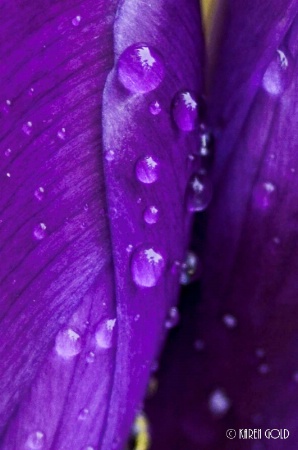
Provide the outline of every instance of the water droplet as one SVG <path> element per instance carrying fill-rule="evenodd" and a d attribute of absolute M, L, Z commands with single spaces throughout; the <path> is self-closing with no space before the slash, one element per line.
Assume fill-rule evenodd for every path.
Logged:
<path fill-rule="evenodd" d="M 8 157 L 10 156 L 12 152 L 10 148 L 9 148 L 5 150 L 4 154 L 7 158 Z"/>
<path fill-rule="evenodd" d="M 131 253 L 133 249 L 133 245 L 131 244 L 129 244 L 126 248 L 126 252 L 129 253 Z"/>
<path fill-rule="evenodd" d="M 158 178 L 159 166 L 157 162 L 150 156 L 146 156 L 141 158 L 137 161 L 135 169 L 136 173 L 136 175 L 139 181 L 146 184 L 151 184 L 155 182 Z"/>
<path fill-rule="evenodd" d="M 202 211 L 207 208 L 211 200 L 212 196 L 212 187 L 211 183 L 209 179 L 206 175 L 195 173 L 190 179 L 187 190 L 186 194 L 187 198 L 187 207 L 188 211 L 193 212 L 198 212 Z"/>
<path fill-rule="evenodd" d="M 258 367 L 258 369 L 259 373 L 263 375 L 267 374 L 269 371 L 270 370 L 268 364 L 264 364 L 266 363 L 262 364 Z"/>
<path fill-rule="evenodd" d="M 39 187 L 35 190 L 34 194 L 35 198 L 39 201 L 42 201 L 44 197 L 45 191 L 43 187 Z"/>
<path fill-rule="evenodd" d="M 55 344 L 55 349 L 58 355 L 59 355 L 65 359 L 70 359 L 74 357 L 80 353 L 82 349 L 82 340 L 80 335 L 71 328 L 67 328 L 59 331 L 56 337 Z"/>
<path fill-rule="evenodd" d="M 132 256 L 131 263 L 131 271 L 133 280 L 136 285 L 143 287 L 151 287 L 155 286 L 162 275 L 164 271 L 165 266 L 165 262 L 162 254 L 154 249 L 149 245 L 142 245 L 137 248 L 134 252 Z"/>
<path fill-rule="evenodd" d="M 170 329 L 174 327 L 178 324 L 180 319 L 180 315 L 178 309 L 175 307 L 171 307 L 169 311 L 166 319 L 165 326 L 168 329 Z"/>
<path fill-rule="evenodd" d="M 104 320 L 99 323 L 96 329 L 95 336 L 96 341 L 97 345 L 100 349 L 108 349 L 112 347 L 115 343 L 115 331 L 116 319 L 107 319 L 109 320 Z"/>
<path fill-rule="evenodd" d="M 78 420 L 82 421 L 86 420 L 89 414 L 89 409 L 87 408 L 82 409 L 79 413 L 78 418 Z"/>
<path fill-rule="evenodd" d="M 185 261 L 181 266 L 180 281 L 181 285 L 186 285 L 192 282 L 193 280 L 198 278 L 201 273 L 201 266 L 199 260 L 197 256 L 194 252 L 189 251 L 187 254 Z"/>
<path fill-rule="evenodd" d="M 113 150 L 109 150 L 105 152 L 105 159 L 108 161 L 113 161 L 115 157 L 115 152 Z"/>
<path fill-rule="evenodd" d="M 253 200 L 255 207 L 262 210 L 266 210 L 271 206 L 276 194 L 276 189 L 275 185 L 270 182 L 265 182 L 258 184 L 254 189 L 253 196 Z"/>
<path fill-rule="evenodd" d="M 34 94 L 34 90 L 35 91 L 33 87 L 31 87 L 28 91 L 28 95 L 31 96 L 35 95 Z"/>
<path fill-rule="evenodd" d="M 212 392 L 209 398 L 209 408 L 212 414 L 216 416 L 220 417 L 226 414 L 230 408 L 231 404 L 231 402 L 223 390 L 218 388 Z"/>
<path fill-rule="evenodd" d="M 140 317 L 140 314 L 138 314 L 134 317 L 134 321 L 136 322 L 139 321 Z"/>
<path fill-rule="evenodd" d="M 44 448 L 45 442 L 45 436 L 43 432 L 39 431 L 31 432 L 27 439 L 26 443 L 26 447 L 33 450 L 39 450 Z"/>
<path fill-rule="evenodd" d="M 147 93 L 157 88 L 163 79 L 165 74 L 164 65 L 162 57 L 156 49 L 143 43 L 138 43 L 130 46 L 120 56 L 118 64 L 118 77 L 123 86 L 133 93 Z"/>
<path fill-rule="evenodd" d="M 262 82 L 262 86 L 265 91 L 274 96 L 277 96 L 283 93 L 290 83 L 291 79 L 291 63 L 289 59 L 283 51 L 279 49 L 274 56 L 273 60 L 270 63 L 263 77 Z"/>
<path fill-rule="evenodd" d="M 66 130 L 63 126 L 63 128 L 57 132 L 57 137 L 62 140 L 65 140 L 66 136 Z"/>
<path fill-rule="evenodd" d="M 256 349 L 256 353 L 255 351 L 257 357 L 259 358 L 263 358 L 265 356 L 265 352 L 264 349 L 260 348 Z"/>
<path fill-rule="evenodd" d="M 80 24 L 81 20 L 81 16 L 79 15 L 78 15 L 72 19 L 72 23 L 74 26 L 78 26 Z"/>
<path fill-rule="evenodd" d="M 199 339 L 198 339 L 194 342 L 194 346 L 195 350 L 200 351 L 204 350 L 205 346 L 205 344 L 203 340 Z"/>
<path fill-rule="evenodd" d="M 229 314 L 225 314 L 222 319 L 224 324 L 226 327 L 231 329 L 236 327 L 237 325 L 237 320 L 233 315 Z"/>
<path fill-rule="evenodd" d="M 297 384 L 298 382 L 298 372 L 295 372 L 293 375 L 293 379 Z"/>
<path fill-rule="evenodd" d="M 26 135 L 30 135 L 32 131 L 32 127 L 33 125 L 31 121 L 29 121 L 22 126 L 22 130 Z"/>
<path fill-rule="evenodd" d="M 88 447 L 85 447 L 81 450 L 95 450 L 94 447 L 90 446 L 86 446 Z"/>
<path fill-rule="evenodd" d="M 86 359 L 87 363 L 91 364 L 94 363 L 95 359 L 95 353 L 91 351 L 86 355 Z"/>
<path fill-rule="evenodd" d="M 7 106 L 11 106 L 12 103 L 11 100 L 7 99 L 5 103 L 6 103 Z"/>
<path fill-rule="evenodd" d="M 11 178 L 11 173 L 9 172 L 7 172 L 6 175 L 7 178 Z"/>
<path fill-rule="evenodd" d="M 161 110 L 161 108 L 160 104 L 157 100 L 153 102 L 149 105 L 149 110 L 152 115 L 156 115 L 160 114 Z"/>
<path fill-rule="evenodd" d="M 175 96 L 173 100 L 172 112 L 174 120 L 179 129 L 183 131 L 191 131 L 195 129 L 198 125 L 199 116 L 198 113 L 198 101 L 196 96 L 193 92 L 189 91 L 179 91 Z"/>
<path fill-rule="evenodd" d="M 144 219 L 147 224 L 155 224 L 158 220 L 159 216 L 159 212 L 157 208 L 154 206 L 148 206 L 144 212 Z"/>
<path fill-rule="evenodd" d="M 84 211 L 88 212 L 87 211 L 89 210 L 89 206 L 87 202 L 84 206 Z"/>
<path fill-rule="evenodd" d="M 47 228 L 45 224 L 43 223 L 38 223 L 40 224 L 36 225 L 33 231 L 33 236 L 34 234 L 35 239 L 40 240 L 44 239 L 45 238 L 47 233 L 46 230 Z"/>

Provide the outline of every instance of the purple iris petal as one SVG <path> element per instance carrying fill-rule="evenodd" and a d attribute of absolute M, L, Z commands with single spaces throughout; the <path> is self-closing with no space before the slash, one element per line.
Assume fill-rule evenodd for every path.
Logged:
<path fill-rule="evenodd" d="M 182 326 L 174 335 L 166 353 L 160 375 L 160 392 L 149 405 L 153 426 L 153 449 L 166 447 L 178 449 L 295 449 L 298 441 L 297 414 L 298 354 L 297 350 L 298 284 L 297 232 L 298 194 L 298 132 L 297 73 L 298 3 L 288 1 L 257 2 L 227 2 L 228 9 L 224 25 L 225 32 L 220 43 L 218 64 L 215 70 L 209 111 L 216 135 L 216 152 L 214 174 L 214 198 L 208 211 L 208 235 L 203 263 L 202 297 L 197 305 L 192 304 L 194 292 L 185 298 Z M 226 435 L 227 429 L 249 429 L 262 429 L 262 440 L 230 440 Z M 288 429 L 291 435 L 285 440 L 267 440 L 264 433 L 267 428 Z"/>
<path fill-rule="evenodd" d="M 149 4 L 122 2 L 116 14 L 117 2 L 70 2 L 3 6 L 1 34 L 1 167 L 0 230 L 1 260 L 0 268 L 1 306 L 0 374 L 1 390 L 0 411 L 1 449 L 43 449 L 122 448 L 145 390 L 150 368 L 159 346 L 168 309 L 175 301 L 178 290 L 178 274 L 173 275 L 172 265 L 184 259 L 191 216 L 185 209 L 185 193 L 188 180 L 197 168 L 197 160 L 188 158 L 197 152 L 198 131 L 180 132 L 173 121 L 171 106 L 176 92 L 187 89 L 200 93 L 202 44 L 198 4 L 193 0 L 186 9 L 183 0 L 153 1 Z M 126 61 L 126 77 L 120 70 L 121 54 L 136 43 L 138 60 Z M 149 207 L 155 219 L 145 219 Z"/>

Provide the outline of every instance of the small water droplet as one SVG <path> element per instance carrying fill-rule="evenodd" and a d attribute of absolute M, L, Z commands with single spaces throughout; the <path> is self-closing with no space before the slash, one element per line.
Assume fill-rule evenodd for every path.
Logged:
<path fill-rule="evenodd" d="M 89 210 L 89 206 L 87 202 L 84 206 L 84 211 L 88 212 L 87 211 Z"/>
<path fill-rule="evenodd" d="M 272 204 L 274 200 L 276 193 L 276 188 L 274 184 L 270 182 L 264 182 L 259 184 L 254 188 L 253 197 L 254 206 L 262 210 L 267 210 Z"/>
<path fill-rule="evenodd" d="M 11 173 L 9 172 L 7 172 L 6 175 L 7 178 L 11 178 Z"/>
<path fill-rule="evenodd" d="M 158 220 L 159 216 L 159 212 L 157 208 L 154 206 L 148 206 L 144 212 L 144 219 L 147 224 L 155 224 Z"/>
<path fill-rule="evenodd" d="M 105 159 L 110 162 L 114 160 L 115 156 L 115 152 L 113 150 L 109 150 L 105 152 Z"/>
<path fill-rule="evenodd" d="M 194 346 L 195 350 L 200 351 L 204 350 L 205 346 L 205 344 L 203 340 L 199 339 L 198 339 L 194 342 Z"/>
<path fill-rule="evenodd" d="M 163 60 L 161 55 L 155 48 L 143 43 L 138 43 L 130 46 L 120 56 L 118 64 L 118 77 L 123 86 L 133 93 L 147 93 L 157 88 L 163 80 L 165 73 Z"/>
<path fill-rule="evenodd" d="M 28 91 L 28 95 L 32 97 L 33 96 L 35 91 L 33 87 L 31 87 Z"/>
<path fill-rule="evenodd" d="M 65 359 L 70 359 L 76 356 L 81 352 L 82 348 L 82 341 L 81 337 L 77 332 L 70 328 L 59 331 L 56 337 L 55 344 L 55 349 L 58 355 Z"/>
<path fill-rule="evenodd" d="M 66 130 L 64 127 L 60 129 L 57 133 L 57 137 L 62 140 L 65 140 L 66 136 Z"/>
<path fill-rule="evenodd" d="M 265 355 L 265 350 L 263 348 L 259 348 L 255 350 L 257 351 L 255 352 L 257 357 L 259 358 L 263 358 Z"/>
<path fill-rule="evenodd" d="M 198 108 L 198 101 L 196 96 L 193 92 L 189 91 L 180 91 L 174 96 L 172 108 L 172 112 L 174 120 L 179 129 L 183 131 L 191 131 L 197 128 L 199 119 Z"/>
<path fill-rule="evenodd" d="M 140 182 L 147 184 L 151 184 L 157 181 L 159 173 L 159 166 L 157 162 L 153 157 L 149 156 L 146 156 L 141 158 L 137 161 L 135 169 L 137 178 Z"/>
<path fill-rule="evenodd" d="M 6 103 L 7 106 L 11 106 L 12 104 L 11 100 L 7 99 L 5 103 Z"/>
<path fill-rule="evenodd" d="M 292 63 L 283 51 L 279 49 L 274 56 L 273 60 L 270 63 L 263 77 L 262 81 L 262 85 L 263 89 L 271 95 L 277 96 L 283 93 L 290 83 L 291 79 L 291 69 Z"/>
<path fill-rule="evenodd" d="M 264 364 L 266 363 L 262 364 L 258 367 L 258 369 L 259 373 L 263 375 L 267 374 L 269 371 L 270 370 L 268 364 Z"/>
<path fill-rule="evenodd" d="M 209 398 L 209 408 L 212 414 L 216 416 L 221 417 L 225 415 L 228 411 L 230 409 L 231 403 L 230 399 L 227 396 L 223 390 L 218 388 L 212 392 Z"/>
<path fill-rule="evenodd" d="M 133 249 L 133 245 L 131 244 L 129 244 L 126 248 L 126 252 L 129 253 L 131 253 Z"/>
<path fill-rule="evenodd" d="M 82 449 L 83 450 L 95 450 L 94 447 L 90 446 L 87 446 Z"/>
<path fill-rule="evenodd" d="M 165 262 L 163 257 L 159 250 L 156 251 L 154 248 L 149 245 L 140 245 L 134 252 L 132 256 L 131 263 L 131 271 L 133 280 L 135 284 L 141 287 L 152 287 L 156 285 L 162 275 L 164 271 L 165 266 Z"/>
<path fill-rule="evenodd" d="M 153 102 L 149 105 L 149 110 L 152 115 L 156 115 L 160 114 L 161 110 L 161 108 L 160 104 L 157 100 Z"/>
<path fill-rule="evenodd" d="M 205 210 L 209 204 L 211 200 L 212 196 L 212 187 L 211 183 L 209 179 L 206 175 L 195 173 L 190 179 L 187 190 L 186 194 L 187 206 L 188 211 L 193 212 L 199 212 Z"/>
<path fill-rule="evenodd" d="M 44 197 L 45 191 L 43 187 L 39 187 L 35 190 L 34 194 L 35 198 L 39 201 L 42 201 Z"/>
<path fill-rule="evenodd" d="M 78 418 L 78 420 L 82 421 L 86 420 L 89 414 L 89 409 L 87 408 L 82 409 L 79 413 Z"/>
<path fill-rule="evenodd" d="M 117 319 L 108 319 L 106 320 L 102 320 L 97 326 L 95 334 L 95 337 L 97 345 L 100 349 L 108 349 L 112 347 L 115 343 L 116 320 Z"/>
<path fill-rule="evenodd" d="M 72 20 L 72 24 L 75 26 L 78 26 L 80 24 L 81 20 L 81 16 L 79 15 L 75 16 Z"/>
<path fill-rule="evenodd" d="M 295 372 L 293 375 L 293 379 L 297 384 L 298 382 L 298 372 Z"/>
<path fill-rule="evenodd" d="M 91 364 L 94 363 L 95 359 L 95 353 L 91 351 L 86 355 L 86 359 L 87 363 Z"/>
<path fill-rule="evenodd" d="M 22 130 L 25 134 L 29 136 L 30 135 L 32 131 L 32 127 L 33 125 L 31 121 L 26 122 L 22 127 Z"/>
<path fill-rule="evenodd" d="M 43 432 L 39 431 L 31 432 L 27 439 L 26 443 L 26 447 L 33 450 L 39 450 L 44 448 L 45 442 L 45 436 Z"/>
<path fill-rule="evenodd" d="M 134 321 L 136 322 L 139 321 L 140 317 L 140 314 L 138 314 L 134 317 Z"/>
<path fill-rule="evenodd" d="M 233 315 L 229 314 L 225 314 L 222 319 L 224 324 L 226 327 L 231 329 L 236 327 L 237 325 L 237 320 Z"/>
<path fill-rule="evenodd" d="M 178 324 L 180 319 L 180 315 L 178 309 L 175 307 L 171 307 L 169 311 L 166 319 L 165 326 L 168 329 L 170 329 L 174 327 Z"/>
<path fill-rule="evenodd" d="M 180 282 L 182 285 L 186 285 L 190 283 L 196 279 L 201 275 L 201 266 L 199 260 L 199 259 L 195 253 L 191 251 L 190 250 L 187 254 L 185 261 L 181 266 L 180 278 Z"/>
<path fill-rule="evenodd" d="M 40 224 L 36 225 L 33 231 L 33 236 L 34 234 L 35 239 L 40 240 L 44 239 L 45 238 L 47 233 L 46 230 L 47 228 L 45 224 L 43 223 L 38 223 Z"/>
<path fill-rule="evenodd" d="M 8 157 L 10 156 L 12 152 L 10 148 L 9 148 L 5 150 L 4 154 L 7 158 Z"/>

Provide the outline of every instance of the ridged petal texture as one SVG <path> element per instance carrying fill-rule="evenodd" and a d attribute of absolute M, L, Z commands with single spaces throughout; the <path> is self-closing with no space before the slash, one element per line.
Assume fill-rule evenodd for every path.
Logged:
<path fill-rule="evenodd" d="M 192 214 L 186 212 L 186 194 L 188 181 L 197 167 L 198 118 L 201 106 L 197 99 L 201 91 L 202 44 L 199 8 L 196 0 L 190 0 L 186 9 L 183 0 L 123 1 L 67 2 L 4 2 L 1 6 L 1 110 L 0 283 L 1 297 L 0 314 L 0 377 L 1 391 L 0 410 L 1 450 L 42 449 L 46 450 L 123 449 L 134 417 L 140 407 L 153 361 L 164 333 L 164 322 L 169 308 L 176 300 L 179 287 L 178 262 L 184 260 Z"/>
<path fill-rule="evenodd" d="M 219 58 L 212 87 L 209 111 L 216 137 L 216 152 L 214 172 L 214 198 L 208 211 L 207 238 L 203 268 L 202 296 L 197 305 L 193 305 L 193 293 L 184 299 L 190 302 L 181 327 L 173 337 L 173 341 L 164 357 L 165 363 L 160 375 L 160 392 L 150 403 L 154 449 L 165 448 L 168 441 L 172 449 L 238 449 L 278 449 L 295 450 L 298 440 L 297 414 L 298 410 L 298 355 L 297 351 L 298 287 L 297 277 L 298 269 L 298 193 L 298 104 L 297 99 L 298 43 L 298 2 L 264 1 L 226 2 L 224 34 L 219 45 Z M 238 429 L 262 429 L 262 440 L 239 440 Z M 276 430 L 268 440 L 265 435 L 265 429 L 289 429 L 290 436 L 286 439 Z M 236 439 L 230 439 L 225 435 L 228 429 L 236 429 Z"/>

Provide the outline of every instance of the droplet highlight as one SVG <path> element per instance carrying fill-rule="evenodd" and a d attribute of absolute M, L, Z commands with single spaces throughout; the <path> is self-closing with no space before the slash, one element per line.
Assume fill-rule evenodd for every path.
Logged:
<path fill-rule="evenodd" d="M 72 20 L 73 27 L 74 26 L 78 26 L 80 24 L 81 20 L 81 16 L 79 15 L 75 16 Z"/>
<path fill-rule="evenodd" d="M 88 418 L 89 414 L 89 410 L 88 408 L 84 408 L 79 412 L 78 419 L 80 421 L 84 421 Z"/>
<path fill-rule="evenodd" d="M 97 326 L 95 334 L 96 343 L 99 349 L 108 349 L 114 346 L 115 342 L 116 321 L 115 317 L 114 319 L 107 319 L 100 322 Z"/>
<path fill-rule="evenodd" d="M 180 282 L 183 285 L 187 285 L 189 284 L 196 279 L 201 275 L 201 265 L 198 257 L 194 252 L 190 251 L 188 251 L 184 263 L 181 265 Z"/>
<path fill-rule="evenodd" d="M 146 208 L 144 212 L 144 219 L 147 224 L 156 224 L 159 218 L 159 213 L 158 209 L 154 206 L 150 206 Z"/>
<path fill-rule="evenodd" d="M 165 327 L 168 329 L 170 329 L 178 325 L 180 319 L 180 315 L 178 309 L 175 307 L 171 307 L 168 313 L 165 323 Z"/>
<path fill-rule="evenodd" d="M 237 321 L 237 320 L 233 315 L 229 314 L 225 314 L 222 319 L 222 320 L 224 324 L 227 328 L 232 329 L 236 327 L 238 322 Z"/>
<path fill-rule="evenodd" d="M 264 211 L 268 210 L 271 206 L 275 199 L 276 193 L 276 188 L 274 184 L 270 182 L 263 182 L 263 183 L 256 184 L 258 185 L 254 188 L 253 195 L 253 202 L 255 207 L 259 209 Z"/>
<path fill-rule="evenodd" d="M 22 130 L 25 134 L 29 136 L 31 134 L 33 125 L 31 121 L 26 122 L 22 127 Z"/>
<path fill-rule="evenodd" d="M 30 434 L 27 439 L 26 443 L 26 447 L 29 449 L 36 450 L 40 450 L 44 448 L 45 444 L 45 436 L 43 432 L 39 431 L 35 431 L 31 433 Z"/>
<path fill-rule="evenodd" d="M 186 194 L 187 208 L 189 212 L 199 212 L 205 210 L 209 204 L 212 198 L 212 186 L 210 181 L 206 174 L 201 174 L 195 173 L 190 179 L 188 185 Z"/>
<path fill-rule="evenodd" d="M 154 248 L 149 245 L 142 245 L 135 250 L 132 256 L 131 263 L 131 270 L 132 278 L 134 282 L 137 286 L 144 287 L 152 287 L 156 285 L 161 277 L 164 271 L 165 267 L 165 263 L 164 258 L 159 250 Z"/>
<path fill-rule="evenodd" d="M 198 127 L 199 119 L 199 105 L 198 100 L 195 93 L 191 91 L 179 91 L 175 96 L 173 100 L 172 109 L 173 118 L 178 128 L 183 131 L 189 132 L 193 130 Z"/>
<path fill-rule="evenodd" d="M 231 401 L 230 400 L 222 389 L 215 389 L 211 394 L 209 398 L 209 408 L 211 413 L 216 416 L 221 417 L 225 415 L 228 411 L 229 410 L 231 405 Z"/>
<path fill-rule="evenodd" d="M 144 43 L 139 43 L 131 45 L 121 55 L 118 62 L 118 76 L 120 81 L 125 88 L 134 93 L 147 93 L 157 88 L 163 80 L 165 73 L 164 65 L 162 56 L 155 48 Z"/>
<path fill-rule="evenodd" d="M 82 348 L 82 341 L 81 337 L 77 332 L 70 328 L 62 330 L 57 334 L 55 342 L 55 350 L 58 355 L 65 359 L 70 359 L 76 356 L 81 352 Z"/>
<path fill-rule="evenodd" d="M 139 159 L 136 164 L 135 170 L 137 179 L 141 182 L 145 184 L 151 184 L 157 181 L 159 174 L 159 165 L 157 161 L 151 156 L 146 156 Z"/>
<path fill-rule="evenodd" d="M 45 191 L 43 187 L 42 188 L 41 186 L 37 188 L 34 192 L 34 196 L 38 201 L 42 201 L 44 198 Z"/>
<path fill-rule="evenodd" d="M 45 238 L 47 234 L 47 228 L 45 224 L 43 223 L 38 223 L 40 224 L 36 225 L 33 231 L 33 235 L 36 240 L 41 240 Z"/>
<path fill-rule="evenodd" d="M 151 114 L 155 116 L 160 114 L 161 110 L 161 106 L 159 102 L 157 101 L 152 102 L 149 106 L 149 110 Z"/>

